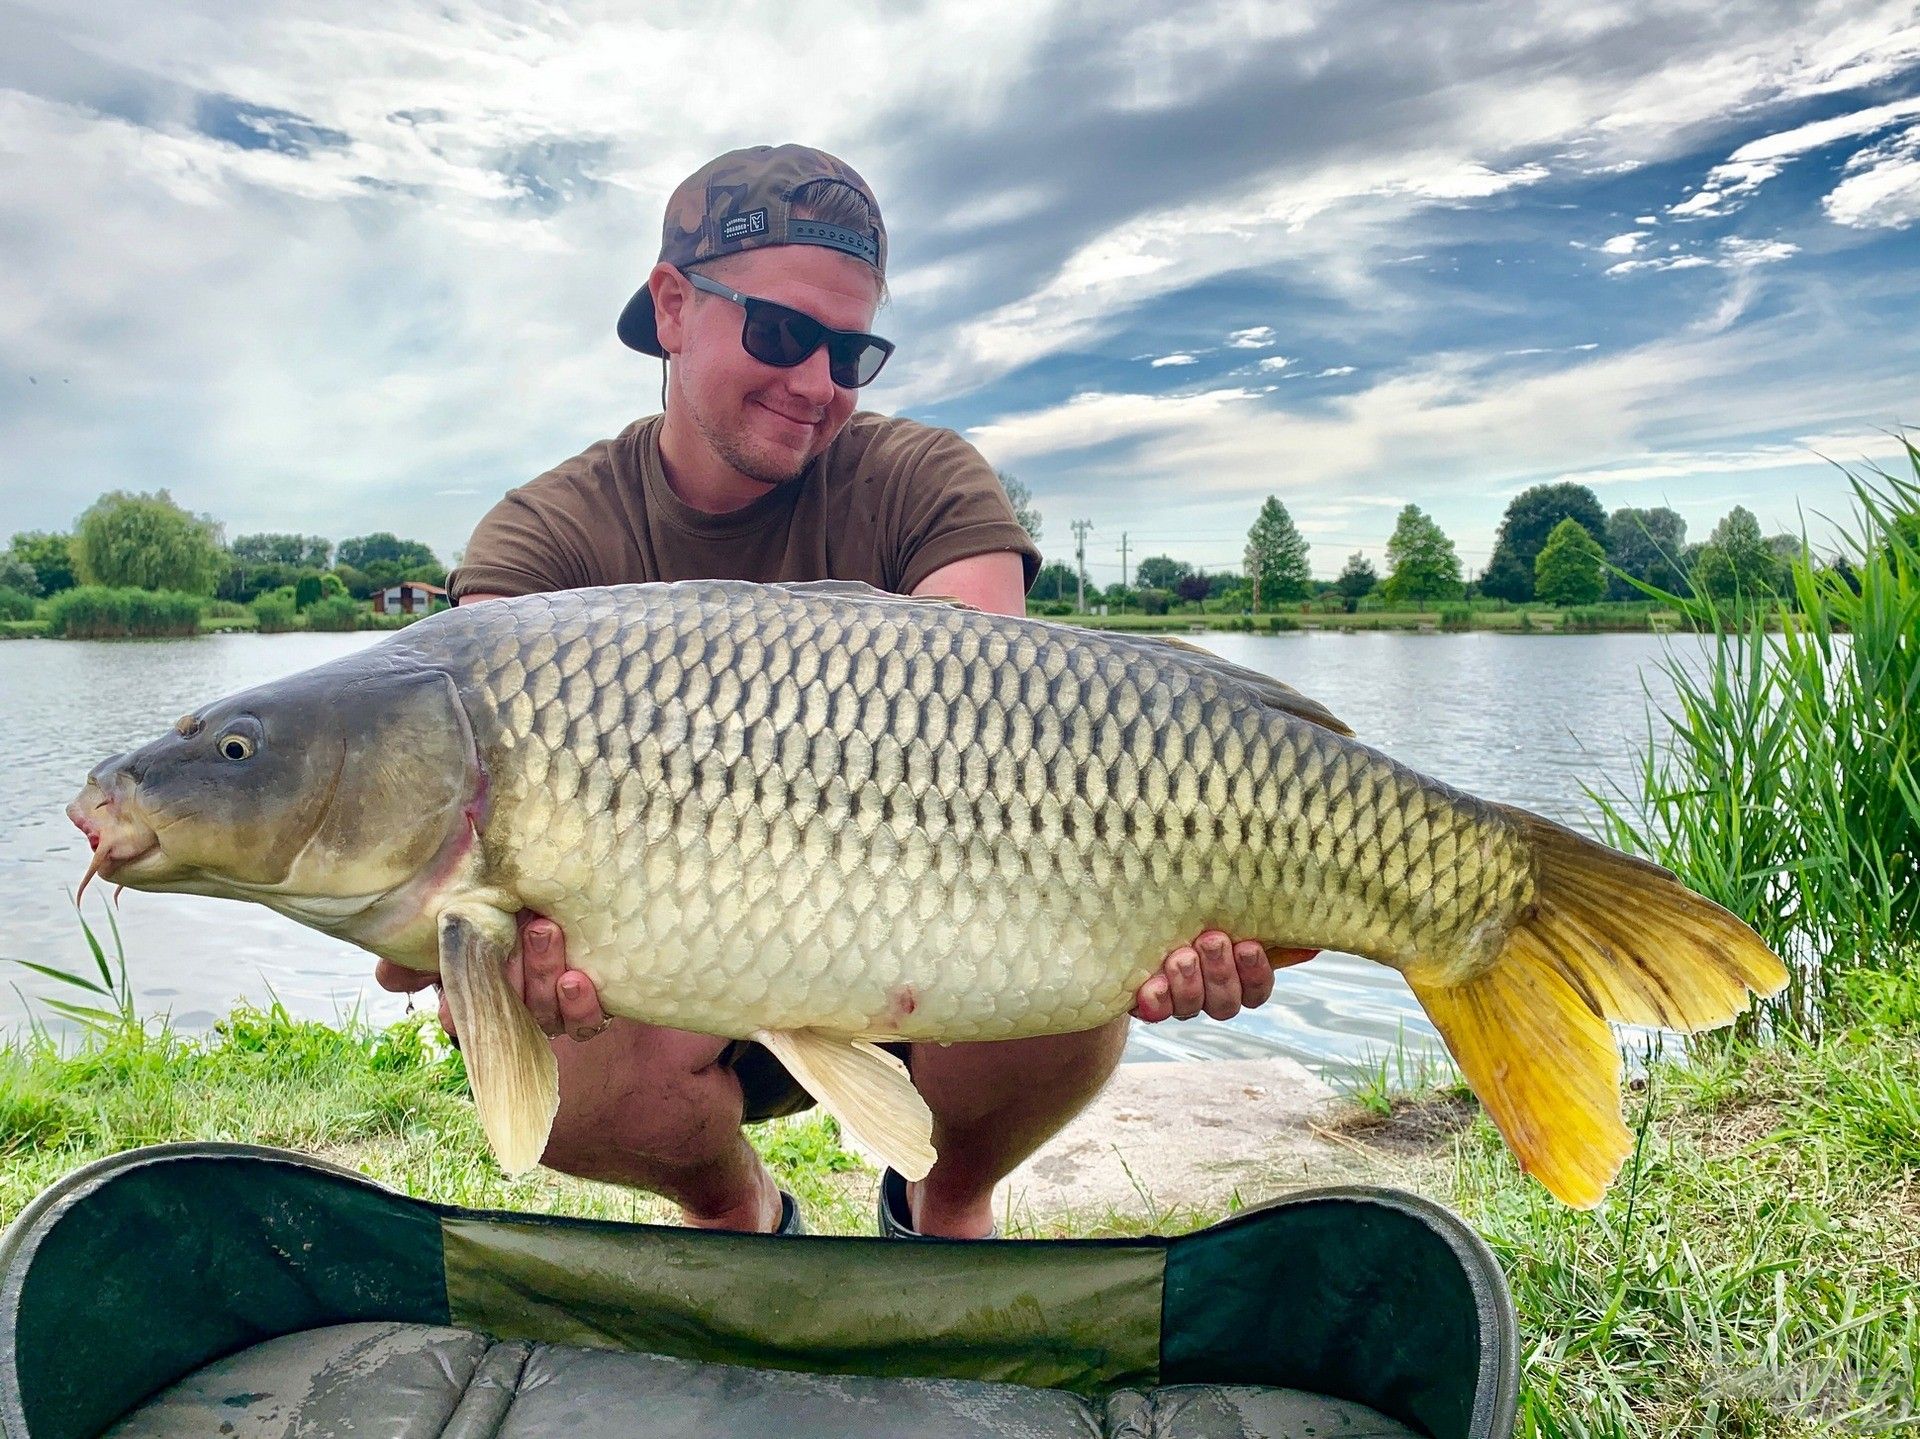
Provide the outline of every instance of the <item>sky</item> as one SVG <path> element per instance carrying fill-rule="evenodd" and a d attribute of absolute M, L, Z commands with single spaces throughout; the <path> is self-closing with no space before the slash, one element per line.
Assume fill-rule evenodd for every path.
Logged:
<path fill-rule="evenodd" d="M 1398 509 L 1418 503 L 1452 535 L 1470 574 L 1485 564 L 1505 503 L 1529 484 L 1577 479 L 1611 508 L 1671 504 L 1698 540 L 1737 502 L 1773 531 L 1823 528 L 1847 503 L 1842 465 L 1896 465 L 1898 427 L 1920 424 L 1920 5 L 1820 2 L 1405 4 L 1402 0 L 1106 6 L 1039 0 L 660 4 L 151 0 L 0 1 L 0 531 L 65 528 L 102 490 L 161 488 L 237 533 L 397 531 L 452 558 L 499 495 L 657 407 L 660 365 L 618 345 L 613 319 L 654 260 L 666 193 L 706 158 L 739 145 L 799 140 L 840 154 L 875 187 L 889 228 L 891 301 L 875 325 L 900 348 L 862 404 L 957 429 L 1036 494 L 1049 558 L 1068 558 L 1073 520 L 1089 520 L 1088 571 L 1105 584 L 1145 554 L 1234 568 L 1263 497 L 1287 504 L 1329 578 L 1356 549 L 1379 561 Z"/>

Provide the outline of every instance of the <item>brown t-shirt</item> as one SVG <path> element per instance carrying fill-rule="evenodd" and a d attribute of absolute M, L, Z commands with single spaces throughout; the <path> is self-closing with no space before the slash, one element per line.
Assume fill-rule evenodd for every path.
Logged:
<path fill-rule="evenodd" d="M 959 559 L 999 550 L 1020 553 L 1028 586 L 1037 574 L 1040 554 L 1019 524 L 993 469 L 973 447 L 952 431 L 868 413 L 855 413 L 828 449 L 802 476 L 731 512 L 713 515 L 686 505 L 668 487 L 659 456 L 660 415 L 644 418 L 506 496 L 481 520 L 449 585 L 454 601 L 473 593 L 510 595 L 611 584 L 709 578 L 761 581 L 858 580 L 892 592 L 909 593 L 932 572 Z"/>

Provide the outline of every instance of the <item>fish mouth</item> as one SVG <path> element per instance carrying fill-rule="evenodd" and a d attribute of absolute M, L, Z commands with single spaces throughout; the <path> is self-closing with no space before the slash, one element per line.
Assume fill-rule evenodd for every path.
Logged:
<path fill-rule="evenodd" d="M 96 874 L 123 888 L 132 870 L 160 851 L 159 838 L 154 829 L 128 810 L 119 792 L 110 793 L 90 779 L 82 794 L 67 806 L 68 817 L 87 838 L 93 855 L 75 897 L 76 905 L 83 897 Z"/>

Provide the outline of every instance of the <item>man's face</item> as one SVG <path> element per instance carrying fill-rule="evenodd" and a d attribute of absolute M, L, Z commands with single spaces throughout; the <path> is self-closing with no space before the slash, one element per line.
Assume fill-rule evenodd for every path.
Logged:
<path fill-rule="evenodd" d="M 689 290 L 690 302 L 660 304 L 662 342 L 673 357 L 673 386 L 697 432 L 719 458 L 741 474 L 771 486 L 792 480 L 832 442 L 855 408 L 856 392 L 833 384 L 824 346 L 794 368 L 771 367 L 752 358 L 741 345 L 742 307 L 725 298 Z M 838 330 L 870 330 L 880 294 L 876 272 L 859 260 L 817 245 L 778 245 L 727 257 L 702 271 L 743 294 L 784 304 Z M 661 300 L 661 281 L 656 270 L 655 301 Z"/>

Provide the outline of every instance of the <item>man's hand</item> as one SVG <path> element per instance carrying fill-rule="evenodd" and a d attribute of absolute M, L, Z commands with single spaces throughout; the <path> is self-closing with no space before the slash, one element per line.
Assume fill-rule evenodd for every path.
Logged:
<path fill-rule="evenodd" d="M 604 1031 L 608 1019 L 599 1003 L 594 985 L 584 973 L 566 968 L 564 936 L 555 922 L 527 910 L 519 914 L 520 943 L 506 965 L 507 976 L 541 1029 L 550 1036 L 568 1035 L 582 1042 Z M 375 982 L 393 992 L 412 993 L 439 982 L 438 974 L 413 970 L 380 959 L 375 970 Z M 439 1000 L 439 1021 L 450 1037 L 457 1037 L 444 993 Z"/>
<path fill-rule="evenodd" d="M 1263 1005 L 1273 992 L 1273 969 L 1303 962 L 1320 952 L 1315 949 L 1279 948 L 1269 951 L 1258 940 L 1233 941 L 1222 931 L 1208 930 L 1190 944 L 1170 951 L 1159 972 L 1146 980 L 1137 991 L 1132 1015 L 1151 1024 L 1171 1018 L 1190 1019 L 1203 1012 L 1217 1020 L 1230 1019 L 1242 1009 Z"/>

